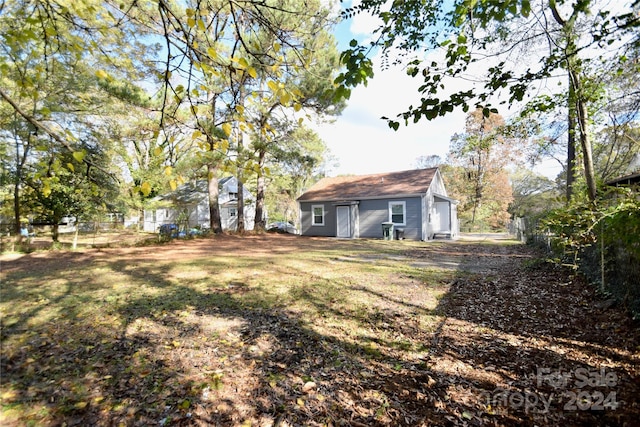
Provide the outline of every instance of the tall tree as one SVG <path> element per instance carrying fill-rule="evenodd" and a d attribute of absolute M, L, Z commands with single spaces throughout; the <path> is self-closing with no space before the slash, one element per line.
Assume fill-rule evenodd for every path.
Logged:
<path fill-rule="evenodd" d="M 175 4 L 160 0 L 159 5 L 158 31 L 165 37 L 167 54 L 164 71 L 161 75 L 166 99 L 163 117 L 171 115 L 175 109 L 185 106 L 192 115 L 193 137 L 207 142 L 201 146 L 209 153 L 217 152 L 220 156 L 206 156 L 217 161 L 206 166 L 209 170 L 210 206 L 217 205 L 217 200 L 213 200 L 217 186 L 216 180 L 219 170 L 230 171 L 232 167 L 228 150 L 231 144 L 238 149 L 238 134 L 260 135 L 264 130 L 255 127 L 267 122 L 254 118 L 288 109 L 299 111 L 311 97 L 305 94 L 295 82 L 301 81 L 299 75 L 315 74 L 316 81 L 323 80 L 325 92 L 320 96 L 314 93 L 315 100 L 333 100 L 333 92 L 326 90 L 332 77 L 318 72 L 318 61 L 314 58 L 323 47 L 317 40 L 326 40 L 326 30 L 331 25 L 329 9 L 317 0 L 303 3 L 285 0 L 262 2 L 244 2 L 190 1 L 183 4 Z M 235 175 L 254 170 L 254 159 L 239 155 L 235 159 L 246 163 L 232 168 Z M 227 140 L 223 141 L 213 135 L 213 129 L 223 129 Z M 212 207 L 212 229 L 217 230 L 215 215 Z M 337 62 L 324 63 L 325 69 L 329 63 L 332 74 Z M 306 85 L 313 86 L 307 78 Z"/>
<path fill-rule="evenodd" d="M 179 123 L 160 129 L 157 111 L 151 108 L 129 108 L 119 113 L 113 113 L 105 120 L 107 124 L 107 137 L 113 145 L 115 154 L 113 168 L 122 170 L 121 190 L 128 209 L 135 211 L 141 219 L 143 210 L 151 200 L 168 189 L 174 189 L 181 183 L 180 174 L 173 174 L 174 170 L 184 170 L 185 176 L 191 172 L 185 162 L 190 162 L 193 143 L 192 138 L 184 136 L 184 127 Z"/>
<path fill-rule="evenodd" d="M 637 77 L 640 73 L 640 43 L 636 48 L 628 52 L 626 61 L 616 67 L 610 67 L 607 72 L 597 76 L 603 87 L 600 103 L 592 115 L 595 121 L 606 124 L 593 133 L 594 147 L 594 167 L 596 171 L 596 177 L 603 182 L 637 170 L 640 166 L 640 87 L 637 81 Z"/>
<path fill-rule="evenodd" d="M 491 218 L 492 226 L 504 223 L 511 196 L 506 168 L 513 160 L 516 148 L 512 146 L 514 141 L 503 136 L 504 119 L 497 114 L 484 115 L 482 109 L 476 109 L 467 116 L 465 134 L 456 134 L 452 139 L 449 155 L 452 165 L 461 167 L 465 175 L 457 178 L 465 183 L 458 183 L 458 190 L 465 193 L 465 201 L 459 210 L 461 217 L 470 214 L 469 222 L 473 228 L 479 216 L 480 210 L 483 210 L 485 218 Z"/>
<path fill-rule="evenodd" d="M 637 171 L 640 167 L 640 126 L 629 123 L 616 123 L 614 120 L 614 124 L 604 129 L 596 135 L 594 146 L 594 163 L 597 174 L 597 178 L 603 182 Z"/>
<path fill-rule="evenodd" d="M 596 0 L 532 2 L 528 0 L 499 1 L 495 0 L 477 1 L 458 0 L 451 2 L 412 0 L 394 3 L 387 9 L 380 0 L 363 0 L 361 4 L 344 12 L 348 16 L 366 12 L 379 17 L 381 22 L 371 46 L 359 45 L 355 40 L 342 57 L 347 70 L 337 81 L 341 86 L 340 94 L 347 95 L 350 87 L 364 83 L 373 76 L 372 62 L 367 53 L 380 48 L 383 54 L 393 62 L 401 62 L 408 66 L 408 74 L 422 77 L 424 83 L 420 88 L 421 98 L 417 105 L 398 115 L 398 119 L 418 121 L 423 118 L 432 119 L 462 107 L 465 111 L 475 104 L 482 105 L 485 115 L 497 110 L 490 104 L 503 97 L 511 104 L 524 101 L 559 74 L 567 75 L 571 84 L 563 89 L 565 103 L 535 102 L 538 109 L 575 107 L 576 137 L 580 144 L 588 196 L 593 200 L 596 193 L 588 115 L 593 92 L 586 84 L 588 75 L 602 64 L 620 64 L 625 61 L 626 53 L 638 43 L 637 29 L 640 24 L 640 18 L 630 4 L 623 4 L 611 11 L 609 1 Z M 466 78 L 476 69 L 484 74 L 479 79 L 484 85 L 454 87 L 455 79 Z M 397 119 L 389 119 L 389 125 L 397 129 L 400 123 Z M 454 89 L 443 97 L 442 87 Z M 436 49 L 441 55 L 423 55 Z"/>
<path fill-rule="evenodd" d="M 89 137 L 77 143 L 76 151 L 71 153 L 48 136 L 38 136 L 36 143 L 37 149 L 31 157 L 25 168 L 22 184 L 24 188 L 23 205 L 32 216 L 52 224 L 54 241 L 58 241 L 58 225 L 63 217 L 68 215 L 85 219 L 102 208 L 108 212 L 119 211 L 119 187 L 109 174 L 105 173 L 112 161 L 110 153 L 104 150 L 104 145 L 96 144 Z M 92 164 L 84 163 L 82 157 L 72 153 L 84 153 L 94 159 Z M 92 172 L 99 160 L 100 169 Z"/>
<path fill-rule="evenodd" d="M 552 180 L 544 176 L 527 169 L 520 169 L 510 174 L 510 179 L 513 190 L 513 201 L 509 207 L 509 212 L 514 217 L 538 218 L 556 208 L 561 207 L 561 188 Z"/>
<path fill-rule="evenodd" d="M 19 190 L 23 180 L 22 167 L 28 160 L 29 153 L 33 153 L 32 141 L 41 139 L 45 135 L 80 162 L 88 166 L 86 173 L 91 179 L 93 174 L 108 175 L 117 178 L 102 161 L 101 155 L 94 158 L 100 151 L 82 142 L 101 143 L 108 139 L 95 137 L 103 123 L 102 118 L 111 103 L 123 101 L 142 102 L 141 91 L 130 81 L 136 81 L 144 74 L 140 71 L 141 63 L 135 58 L 144 57 L 145 48 L 131 38 L 131 29 L 117 18 L 123 16 L 119 9 L 97 0 L 82 0 L 74 3 L 36 0 L 21 0 L 0 4 L 0 15 L 0 96 L 3 106 L 7 106 L 14 112 L 14 132 L 16 147 L 13 154 L 23 159 L 16 162 L 14 202 L 17 228 L 21 204 Z M 50 177 L 43 176 L 41 185 L 46 186 Z M 29 129 L 28 134 L 17 129 Z M 53 149 L 62 156 L 66 153 Z M 130 55 L 128 60 L 120 57 Z"/>
<path fill-rule="evenodd" d="M 637 48 L 628 53 L 628 59 L 621 64 L 613 64 L 600 70 L 598 76 L 591 76 L 585 83 L 591 93 L 592 101 L 589 106 L 589 113 L 592 130 L 590 134 L 593 150 L 593 165 L 597 182 L 603 182 L 634 170 L 640 148 L 637 132 L 640 107 L 640 91 L 637 86 L 637 76 L 640 71 Z M 540 141 L 538 156 L 550 157 L 558 161 L 564 168 L 559 178 L 566 179 L 567 201 L 571 198 L 572 188 L 577 186 L 578 191 L 587 185 L 581 177 L 581 148 L 575 145 L 575 107 L 573 113 L 569 108 L 567 112 L 570 120 L 561 120 L 557 111 L 551 110 L 544 112 L 532 110 L 527 120 L 536 124 L 530 131 L 544 136 Z M 563 103 L 560 94 L 554 102 Z"/>
<path fill-rule="evenodd" d="M 0 54 L 0 77 L 12 87 L 18 88 L 20 96 L 41 102 L 44 98 L 38 82 L 47 82 L 54 74 L 67 73 L 68 80 L 73 80 L 74 75 L 66 64 L 91 62 L 91 69 L 96 71 L 94 78 L 101 88 L 115 96 L 130 96 L 138 90 L 131 82 L 139 81 L 145 74 L 148 65 L 143 61 L 150 47 L 144 40 L 142 29 L 132 26 L 124 17 L 124 11 L 108 2 L 99 0 L 80 0 L 75 2 L 39 0 L 19 0 L 0 4 L 0 36 L 3 42 Z M 36 101 L 35 112 L 23 104 L 2 86 L 0 98 L 11 106 L 16 112 L 40 131 L 48 134 L 63 146 L 74 138 L 73 131 L 58 123 L 59 129 L 52 127 L 47 117 L 50 110 L 42 110 Z M 111 84 L 114 78 L 122 84 L 118 86 Z M 121 4 L 124 9 L 132 7 Z M 29 61 L 31 66 L 24 68 Z"/>
<path fill-rule="evenodd" d="M 597 192 L 593 162 L 592 144 L 590 134 L 587 105 L 592 99 L 589 88 L 583 82 L 584 76 L 583 62 L 579 55 L 578 46 L 581 36 L 578 21 L 581 16 L 589 13 L 587 8 L 589 2 L 577 3 L 569 13 L 567 17 L 562 16 L 556 0 L 549 0 L 549 8 L 554 19 L 560 28 L 560 37 L 553 37 L 552 31 L 547 32 L 554 43 L 560 44 L 564 55 L 562 59 L 566 68 L 569 79 L 567 100 L 568 118 L 568 144 L 567 167 L 567 199 L 571 198 L 574 178 L 575 146 L 576 133 L 581 145 L 584 171 L 588 195 L 591 200 L 595 200 Z"/>
<path fill-rule="evenodd" d="M 309 26 L 302 33 L 305 56 L 305 67 L 294 73 L 288 73 L 282 76 L 280 85 L 276 85 L 268 80 L 259 81 L 258 86 L 263 96 L 254 99 L 254 108 L 250 111 L 249 126 L 254 130 L 251 136 L 251 147 L 253 154 L 257 185 L 255 223 L 258 228 L 264 227 L 265 179 L 266 171 L 265 166 L 268 161 L 280 152 L 282 145 L 287 143 L 294 135 L 302 135 L 304 131 L 298 132 L 302 127 L 300 112 L 320 120 L 342 113 L 345 105 L 344 101 L 335 101 L 333 95 L 333 78 L 339 64 L 335 40 L 325 29 L 314 28 L 318 23 L 304 21 L 298 22 L 299 26 Z M 297 102 L 293 108 L 288 108 L 281 94 L 285 87 L 297 96 Z M 281 51 L 284 56 L 297 55 L 295 51 L 283 47 Z"/>
<path fill-rule="evenodd" d="M 269 178 L 272 188 L 268 202 L 270 207 L 270 213 L 279 218 L 288 221 L 294 221 L 297 216 L 296 198 L 301 195 L 304 189 L 325 176 L 327 166 L 326 162 L 331 157 L 328 148 L 316 132 L 304 126 L 300 126 L 287 133 L 270 149 L 266 164 L 270 171 Z"/>
<path fill-rule="evenodd" d="M 421 156 L 416 159 L 416 167 L 420 169 L 426 169 L 440 166 L 443 162 L 442 158 L 437 155 L 429 155 L 425 156 Z"/>

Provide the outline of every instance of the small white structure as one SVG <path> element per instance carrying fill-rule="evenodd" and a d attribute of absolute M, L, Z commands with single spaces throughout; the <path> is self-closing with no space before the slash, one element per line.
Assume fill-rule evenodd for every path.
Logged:
<path fill-rule="evenodd" d="M 203 180 L 182 184 L 175 191 L 156 198 L 154 209 L 145 209 L 143 230 L 149 232 L 158 232 L 160 227 L 165 224 L 175 224 L 180 227 L 188 229 L 196 227 L 208 228 L 210 220 L 207 182 Z M 237 229 L 238 183 L 236 177 L 226 177 L 219 180 L 219 204 L 222 227 L 224 231 Z M 254 230 L 255 202 L 253 196 L 247 189 L 243 187 L 244 203 L 244 224 L 245 230 Z"/>

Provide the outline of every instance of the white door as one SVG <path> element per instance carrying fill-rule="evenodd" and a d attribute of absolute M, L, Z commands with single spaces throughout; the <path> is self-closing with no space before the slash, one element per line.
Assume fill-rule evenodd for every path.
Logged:
<path fill-rule="evenodd" d="M 339 206 L 336 208 L 337 226 L 337 237 L 346 238 L 351 238 L 350 221 L 350 210 L 349 206 Z"/>
<path fill-rule="evenodd" d="M 440 231 L 444 231 L 449 232 L 450 230 L 450 223 L 449 202 L 438 202 L 434 204 L 436 205 L 437 216 L 439 219 L 439 224 L 436 224 L 436 228 Z"/>

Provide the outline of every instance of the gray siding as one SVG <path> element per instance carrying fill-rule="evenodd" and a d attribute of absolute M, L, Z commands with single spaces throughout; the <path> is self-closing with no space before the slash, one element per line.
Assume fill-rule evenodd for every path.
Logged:
<path fill-rule="evenodd" d="M 405 239 L 420 240 L 422 239 L 422 198 L 417 197 L 415 198 L 406 199 L 407 205 L 407 226 L 405 226 Z"/>
<path fill-rule="evenodd" d="M 401 226 L 405 230 L 404 235 L 405 239 L 416 240 L 422 240 L 422 199 L 418 197 L 407 198 L 366 200 L 361 200 L 358 206 L 353 206 L 352 209 L 357 209 L 359 213 L 351 227 L 358 227 L 352 231 L 354 237 L 369 238 L 382 238 L 382 223 L 389 221 L 389 201 L 406 202 L 406 225 Z M 331 202 L 300 202 L 301 235 L 335 237 L 337 232 L 336 215 L 336 205 Z M 324 205 L 324 226 L 312 226 L 312 206 Z"/>
<path fill-rule="evenodd" d="M 360 202 L 360 237 L 375 238 L 382 238 L 382 222 L 389 221 L 389 212 L 388 207 L 390 201 L 402 201 L 406 202 L 406 225 L 401 227 L 405 229 L 404 239 L 421 240 L 422 234 L 421 197 L 413 198 L 373 200 L 364 200 Z"/>
<path fill-rule="evenodd" d="M 328 202 L 300 202 L 300 209 L 301 234 L 309 236 L 318 236 L 335 237 L 337 229 L 336 218 L 336 213 L 335 206 Z M 325 214 L 323 226 L 312 225 L 312 207 L 317 205 L 323 205 Z"/>
<path fill-rule="evenodd" d="M 386 200 L 362 200 L 359 205 L 360 213 L 360 237 L 367 238 L 382 238 L 382 228 L 381 223 L 388 221 L 388 205 Z"/>

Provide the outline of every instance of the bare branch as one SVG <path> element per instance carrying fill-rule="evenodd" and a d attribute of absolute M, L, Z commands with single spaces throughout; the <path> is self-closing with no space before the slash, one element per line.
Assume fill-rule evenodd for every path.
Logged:
<path fill-rule="evenodd" d="M 7 94 L 0 87 L 0 97 L 10 104 L 14 111 L 36 128 L 41 130 L 63 146 L 72 153 L 77 151 L 62 137 L 56 132 L 51 129 L 46 125 L 27 113 Z M 104 173 L 118 183 L 120 181 L 110 172 L 85 157 L 83 160 L 88 166 L 91 166 Z"/>

